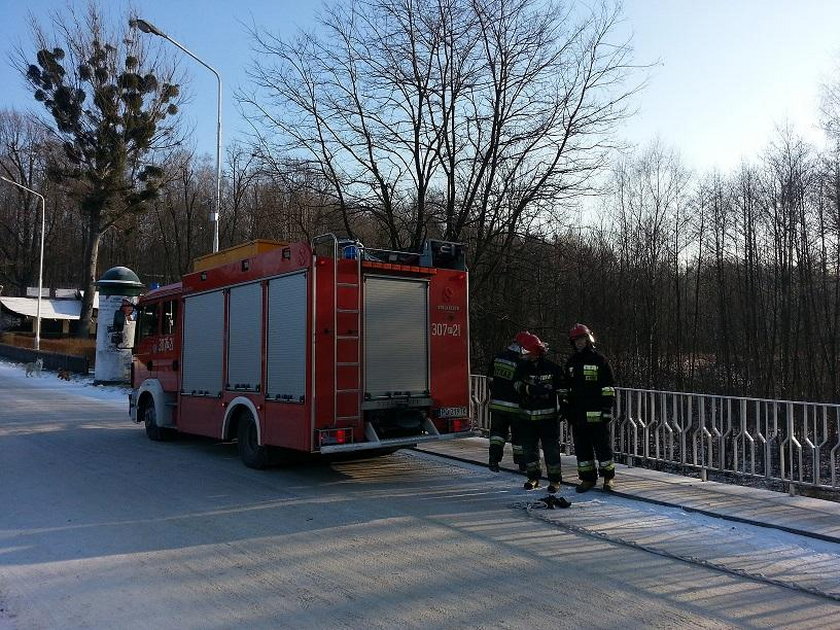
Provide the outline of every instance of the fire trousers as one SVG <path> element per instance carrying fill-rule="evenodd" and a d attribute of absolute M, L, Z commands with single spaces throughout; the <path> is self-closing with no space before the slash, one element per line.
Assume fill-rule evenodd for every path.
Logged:
<path fill-rule="evenodd" d="M 515 464 L 523 463 L 523 450 L 519 428 L 522 421 L 518 412 L 511 413 L 493 409 L 491 413 L 489 459 L 491 463 L 498 463 L 503 459 L 504 446 L 509 434 L 513 453 L 513 460 Z"/>
<path fill-rule="evenodd" d="M 587 422 L 585 416 L 581 418 L 575 418 L 573 425 L 573 438 L 577 460 L 578 475 L 581 480 L 596 482 L 599 475 L 606 480 L 611 479 L 615 476 L 615 468 L 609 423 L 602 420 L 595 422 Z M 598 462 L 597 470 L 595 459 L 596 455 Z"/>
<path fill-rule="evenodd" d="M 559 445 L 559 422 L 557 418 L 549 419 L 523 419 L 520 426 L 520 433 L 522 437 L 528 480 L 539 479 L 541 475 L 539 456 L 539 446 L 541 442 L 549 481 L 559 483 L 562 479 L 560 446 Z"/>

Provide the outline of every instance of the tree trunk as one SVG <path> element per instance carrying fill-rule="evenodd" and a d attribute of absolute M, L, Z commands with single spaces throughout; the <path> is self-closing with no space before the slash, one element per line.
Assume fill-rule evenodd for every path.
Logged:
<path fill-rule="evenodd" d="M 82 283 L 84 292 L 77 335 L 78 338 L 87 339 L 91 332 L 94 297 L 96 289 L 97 262 L 102 234 L 99 228 L 100 219 L 98 215 L 89 217 L 88 232 L 85 247 L 85 254 L 84 265 L 85 275 Z"/>

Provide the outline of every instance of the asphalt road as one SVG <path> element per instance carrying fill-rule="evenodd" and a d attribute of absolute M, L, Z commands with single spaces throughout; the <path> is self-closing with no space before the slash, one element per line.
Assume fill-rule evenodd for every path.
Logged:
<path fill-rule="evenodd" d="M 521 507 L 532 496 L 518 490 L 519 478 L 410 451 L 366 461 L 306 464 L 255 472 L 241 465 L 234 445 L 187 437 L 171 443 L 152 443 L 128 418 L 124 402 L 92 399 L 46 375 L 41 380 L 12 377 L 0 371 L 0 630 L 131 628 L 292 628 L 296 629 L 455 628 L 763 628 L 840 627 L 840 604 L 836 600 L 617 541 L 590 528 L 565 527 Z M 617 512 L 646 536 L 663 535 L 663 520 L 645 517 L 646 505 L 634 517 L 625 500 L 618 510 L 606 496 L 578 511 L 590 522 Z M 708 536 L 708 553 L 721 555 L 714 536 Z M 552 513 L 556 521 L 573 510 Z"/>

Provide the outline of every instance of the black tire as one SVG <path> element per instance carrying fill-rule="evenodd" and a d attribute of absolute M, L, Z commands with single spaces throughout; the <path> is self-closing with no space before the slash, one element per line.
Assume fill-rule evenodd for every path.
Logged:
<path fill-rule="evenodd" d="M 238 450 L 243 463 L 248 467 L 255 469 L 263 469 L 267 467 L 269 463 L 269 451 L 268 447 L 258 445 L 258 434 L 255 419 L 248 409 L 241 412 L 238 425 Z"/>
<path fill-rule="evenodd" d="M 142 404 L 139 412 L 144 423 L 145 427 L 145 431 L 148 438 L 153 441 L 166 441 L 171 439 L 172 432 L 157 425 L 155 406 L 153 401 L 147 401 Z"/>

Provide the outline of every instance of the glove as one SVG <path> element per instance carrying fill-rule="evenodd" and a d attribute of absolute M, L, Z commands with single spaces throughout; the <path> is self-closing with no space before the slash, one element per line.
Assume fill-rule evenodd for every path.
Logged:
<path fill-rule="evenodd" d="M 531 505 L 533 507 L 537 507 L 549 509 L 564 508 L 568 508 L 572 505 L 568 500 L 561 496 L 552 495 L 548 495 Z"/>

